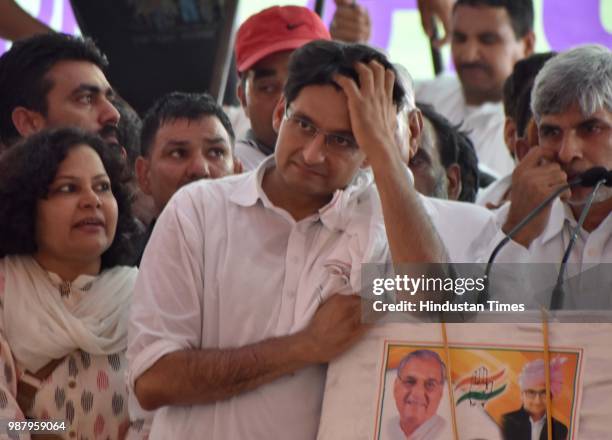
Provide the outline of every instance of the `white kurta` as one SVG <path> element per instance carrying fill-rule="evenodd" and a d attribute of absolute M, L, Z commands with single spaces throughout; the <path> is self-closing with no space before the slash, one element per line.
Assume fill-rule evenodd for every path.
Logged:
<path fill-rule="evenodd" d="M 416 84 L 416 101 L 428 103 L 434 106 L 435 110 L 443 115 L 454 124 L 462 124 L 462 130 L 467 131 L 474 145 L 479 161 L 500 177 L 510 173 L 514 168 L 514 162 L 505 144 L 503 132 L 505 118 L 502 103 L 489 102 L 478 106 L 470 106 L 466 104 L 459 79 L 455 76 L 442 76 L 433 80 L 422 82 Z"/>
<path fill-rule="evenodd" d="M 361 175 L 354 185 L 343 191 L 337 191 L 332 201 L 315 215 L 297 222 L 285 211 L 273 206 L 261 188 L 263 170 L 273 161 L 267 161 L 255 172 L 218 180 L 199 181 L 180 190 L 172 199 L 158 220 L 144 255 L 133 301 L 129 335 L 129 385 L 164 354 L 185 349 L 238 347 L 294 332 L 304 328 L 324 298 L 319 285 L 330 277 L 324 264 L 315 264 L 314 259 L 324 262 L 346 235 L 341 226 L 353 217 L 353 210 L 368 212 L 369 196 L 360 197 L 364 189 L 371 188 L 371 176 Z M 151 429 L 150 439 L 186 438 L 235 439 L 314 439 L 318 426 L 325 376 L 323 365 L 303 369 L 233 398 L 212 404 L 183 407 L 165 407 L 157 411 Z M 387 249 L 384 242 L 380 245 L 363 244 L 364 248 Z M 373 237 L 380 237 L 380 224 L 373 224 Z M 385 259 L 386 255 L 367 257 Z"/>

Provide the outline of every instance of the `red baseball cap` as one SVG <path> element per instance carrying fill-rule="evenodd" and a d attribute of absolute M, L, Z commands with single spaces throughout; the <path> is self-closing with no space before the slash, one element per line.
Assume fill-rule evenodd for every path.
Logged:
<path fill-rule="evenodd" d="M 294 50 L 313 40 L 322 39 L 331 40 L 330 33 L 318 15 L 309 9 L 301 6 L 275 6 L 263 10 L 247 19 L 239 28 L 236 38 L 235 52 L 238 72 L 242 73 L 267 56 L 277 52 L 288 50 Z"/>

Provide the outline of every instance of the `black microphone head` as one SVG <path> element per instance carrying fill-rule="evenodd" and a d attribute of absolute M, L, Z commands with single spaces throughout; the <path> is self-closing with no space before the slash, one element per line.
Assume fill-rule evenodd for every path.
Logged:
<path fill-rule="evenodd" d="M 599 181 L 605 180 L 605 186 L 612 186 L 612 172 L 609 171 L 602 167 L 599 166 L 591 168 L 584 172 L 579 175 L 580 181 L 580 185 L 584 187 L 592 187 L 596 185 Z"/>

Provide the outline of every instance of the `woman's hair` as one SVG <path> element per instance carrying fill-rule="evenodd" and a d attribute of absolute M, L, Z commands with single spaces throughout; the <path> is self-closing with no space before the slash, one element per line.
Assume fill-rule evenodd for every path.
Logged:
<path fill-rule="evenodd" d="M 10 148 L 0 156 L 0 257 L 15 254 L 32 254 L 37 251 L 36 230 L 37 201 L 48 196 L 49 187 L 53 181 L 60 165 L 67 156 L 70 150 L 81 145 L 88 145 L 98 154 L 110 179 L 112 192 L 118 204 L 118 215 L 117 228 L 114 240 L 111 245 L 101 256 L 101 270 L 119 265 L 130 265 L 134 263 L 135 250 L 131 243 L 137 227 L 131 213 L 130 194 L 126 183 L 122 181 L 123 169 L 123 162 L 116 152 L 110 149 L 100 137 L 75 128 L 62 128 L 53 130 L 46 130 L 32 136 Z"/>

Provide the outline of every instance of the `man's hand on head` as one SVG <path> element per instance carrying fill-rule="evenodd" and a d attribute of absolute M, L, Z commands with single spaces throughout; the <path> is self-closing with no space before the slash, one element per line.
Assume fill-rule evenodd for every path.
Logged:
<path fill-rule="evenodd" d="M 368 43 L 371 33 L 371 20 L 368 12 L 363 6 L 359 5 L 353 0 L 335 0 L 336 8 L 330 27 L 330 33 L 333 39 L 353 43 Z"/>
<path fill-rule="evenodd" d="M 351 126 L 355 139 L 361 150 L 366 154 L 369 164 L 375 167 L 379 158 L 382 163 L 388 163 L 388 158 L 397 156 L 399 161 L 399 148 L 395 135 L 397 124 L 396 107 L 393 102 L 393 91 L 395 79 L 393 70 L 387 69 L 377 61 L 372 61 L 366 64 L 362 63 L 355 63 L 355 69 L 358 73 L 359 85 L 348 76 L 338 75 L 333 79 L 342 89 L 347 97 Z"/>
<path fill-rule="evenodd" d="M 530 150 L 513 171 L 510 198 L 511 205 L 506 222 L 502 228 L 506 234 L 555 191 L 567 183 L 567 176 L 558 163 L 554 161 L 556 152 L 537 146 Z M 549 220 L 551 211 L 551 204 L 514 236 L 513 240 L 526 247 L 543 232 Z M 571 194 L 569 189 L 561 194 L 561 199 L 567 199 Z"/>

